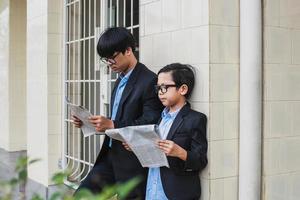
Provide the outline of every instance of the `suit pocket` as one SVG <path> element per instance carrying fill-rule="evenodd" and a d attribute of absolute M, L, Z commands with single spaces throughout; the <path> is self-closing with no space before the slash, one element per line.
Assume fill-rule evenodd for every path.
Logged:
<path fill-rule="evenodd" d="M 177 132 L 179 133 L 175 133 L 174 136 L 175 137 L 190 137 L 190 134 L 187 132 Z"/>

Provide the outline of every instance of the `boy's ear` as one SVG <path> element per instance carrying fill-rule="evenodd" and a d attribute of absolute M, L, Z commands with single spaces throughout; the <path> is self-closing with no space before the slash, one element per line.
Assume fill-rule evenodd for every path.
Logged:
<path fill-rule="evenodd" d="M 185 84 L 184 84 L 180 86 L 179 91 L 182 96 L 186 95 L 188 91 L 188 86 Z"/>
<path fill-rule="evenodd" d="M 126 55 L 130 55 L 132 52 L 132 51 L 131 47 L 128 47 L 125 52 Z"/>

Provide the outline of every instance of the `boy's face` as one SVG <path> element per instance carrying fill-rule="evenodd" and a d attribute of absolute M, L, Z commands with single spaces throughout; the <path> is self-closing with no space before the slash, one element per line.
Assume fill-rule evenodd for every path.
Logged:
<path fill-rule="evenodd" d="M 126 50 L 124 54 L 121 52 L 115 52 L 112 57 L 113 59 L 109 66 L 112 70 L 113 71 L 119 73 L 127 73 L 129 66 L 129 55 L 131 54 L 130 50 Z"/>
<path fill-rule="evenodd" d="M 163 105 L 167 107 L 172 107 L 179 103 L 180 102 L 185 101 L 185 99 L 184 95 L 185 95 L 187 91 L 187 87 L 185 87 L 185 85 L 178 87 L 176 87 L 172 77 L 171 72 L 162 72 L 164 73 L 160 73 L 158 76 L 157 86 L 161 88 L 161 89 L 158 90 L 158 96 Z"/>

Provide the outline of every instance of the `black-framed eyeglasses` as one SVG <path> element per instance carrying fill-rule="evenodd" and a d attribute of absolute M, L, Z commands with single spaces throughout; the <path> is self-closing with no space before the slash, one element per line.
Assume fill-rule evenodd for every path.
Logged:
<path fill-rule="evenodd" d="M 116 63 L 116 61 L 114 59 L 122 52 L 117 52 L 116 54 L 112 56 L 107 58 L 105 57 L 101 57 L 100 60 L 104 63 L 108 65 L 111 65 Z"/>
<path fill-rule="evenodd" d="M 162 94 L 165 94 L 168 90 L 169 87 L 176 87 L 178 86 L 174 84 L 170 84 L 164 85 L 165 84 L 161 85 L 155 85 L 155 91 L 157 94 L 160 90 Z"/>

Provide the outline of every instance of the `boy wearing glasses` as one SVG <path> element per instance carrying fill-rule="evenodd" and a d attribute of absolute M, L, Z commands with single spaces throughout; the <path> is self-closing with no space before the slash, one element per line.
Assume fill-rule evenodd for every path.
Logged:
<path fill-rule="evenodd" d="M 111 117 L 107 118 L 103 116 L 91 116 L 90 121 L 95 127 L 97 131 L 103 131 L 114 128 L 119 128 L 136 125 L 153 124 L 157 122 L 160 116 L 161 111 L 163 107 L 156 95 L 154 87 L 157 81 L 157 76 L 144 65 L 138 62 L 134 54 L 135 48 L 135 41 L 132 35 L 126 28 L 120 27 L 108 28 L 101 36 L 98 42 L 97 49 L 98 53 L 101 57 L 101 61 L 108 65 L 113 71 L 119 73 L 119 77 L 116 82 L 111 97 Z M 92 170 L 84 181 L 82 182 L 77 191 L 84 188 L 88 189 L 95 193 L 101 192 L 104 186 L 113 184 L 117 182 L 124 182 L 136 176 L 142 176 L 144 179 L 138 187 L 129 195 L 128 199 L 144 199 L 145 193 L 147 173 L 147 169 L 143 168 L 134 154 L 126 150 L 123 146 L 121 142 L 105 137 L 103 145 Z M 73 120 L 76 127 L 80 127 L 83 123 L 73 115 Z"/>
<path fill-rule="evenodd" d="M 149 168 L 146 195 L 146 200 L 165 200 L 169 199 L 188 200 L 199 199 L 201 194 L 201 189 L 200 184 L 199 173 L 207 164 L 207 150 L 206 127 L 207 119 L 205 114 L 192 110 L 187 100 L 191 95 L 194 85 L 194 75 L 190 66 L 178 63 L 174 63 L 166 66 L 158 72 L 158 79 L 156 87 L 159 99 L 165 107 L 162 113 L 159 122 L 159 133 L 162 140 L 158 141 L 158 146 L 167 156 L 169 162 L 170 168 L 165 167 L 155 168 Z"/>

